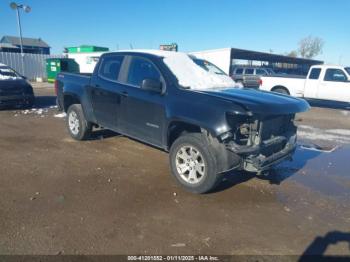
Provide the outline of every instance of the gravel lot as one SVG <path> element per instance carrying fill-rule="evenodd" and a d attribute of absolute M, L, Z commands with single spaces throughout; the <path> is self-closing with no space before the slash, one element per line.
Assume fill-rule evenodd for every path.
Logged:
<path fill-rule="evenodd" d="M 268 177 L 257 177 L 244 173 L 229 173 L 216 192 L 205 195 L 194 195 L 185 192 L 177 186 L 170 174 L 167 154 L 158 150 L 110 132 L 97 132 L 92 140 L 84 142 L 74 142 L 65 130 L 64 119 L 53 106 L 55 99 L 52 86 L 48 84 L 36 84 L 35 91 L 37 98 L 36 110 L 0 110 L 0 254 L 204 254 L 244 254 L 257 255 L 319 253 L 328 255 L 335 254 L 350 255 L 350 176 L 349 172 L 350 134 L 350 111 L 346 109 L 313 108 L 311 111 L 297 116 L 300 127 L 300 146 L 293 161 L 281 164 Z"/>

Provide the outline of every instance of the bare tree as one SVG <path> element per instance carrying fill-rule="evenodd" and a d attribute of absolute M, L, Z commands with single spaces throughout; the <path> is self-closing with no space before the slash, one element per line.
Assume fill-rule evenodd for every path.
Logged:
<path fill-rule="evenodd" d="M 298 52 L 302 58 L 312 58 L 322 53 L 322 48 L 323 50 L 324 43 L 323 39 L 322 39 L 318 37 L 312 37 L 311 35 L 307 37 L 300 40 L 299 45 Z"/>
<path fill-rule="evenodd" d="M 298 52 L 295 50 L 290 51 L 289 53 L 285 54 L 290 57 L 296 58 L 298 56 Z"/>

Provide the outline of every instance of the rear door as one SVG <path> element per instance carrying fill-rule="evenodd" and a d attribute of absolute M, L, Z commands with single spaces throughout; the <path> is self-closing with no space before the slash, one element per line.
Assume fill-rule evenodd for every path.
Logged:
<path fill-rule="evenodd" d="M 343 102 L 350 102 L 350 83 L 347 74 L 342 69 L 338 68 L 328 68 L 325 72 L 323 79 L 320 80 L 317 97 L 319 98 L 317 99 L 331 100 Z"/>
<path fill-rule="evenodd" d="M 247 68 L 245 69 L 244 78 L 244 86 L 251 87 L 252 87 L 256 86 L 256 82 L 255 69 L 253 68 Z"/>
<path fill-rule="evenodd" d="M 111 56 L 107 56 L 103 58 L 98 69 L 91 79 L 90 93 L 93 111 L 97 122 L 101 126 L 121 132 L 124 131 L 124 127 L 120 123 L 122 114 L 121 97 L 123 94 L 123 85 L 119 81 L 119 76 L 123 66 L 124 56 L 122 55 L 115 55 Z"/>
<path fill-rule="evenodd" d="M 165 81 L 156 65 L 150 59 L 139 56 L 128 56 L 129 63 L 128 72 L 124 85 L 127 96 L 123 98 L 123 103 L 126 109 L 126 120 L 125 122 L 128 134 L 133 137 L 157 146 L 162 146 L 162 137 L 165 120 L 165 95 L 158 93 L 141 89 L 142 80 L 149 79 L 160 80 L 164 86 L 165 85 Z"/>

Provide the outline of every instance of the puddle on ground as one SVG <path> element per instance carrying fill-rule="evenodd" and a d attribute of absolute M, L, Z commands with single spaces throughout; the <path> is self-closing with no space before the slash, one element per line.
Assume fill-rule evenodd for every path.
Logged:
<path fill-rule="evenodd" d="M 284 162 L 276 167 L 271 173 L 278 184 L 287 179 L 301 184 L 315 191 L 317 191 L 325 195 L 338 197 L 350 197 L 350 146 L 334 147 L 324 147 L 300 144 L 297 149 L 292 162 Z"/>

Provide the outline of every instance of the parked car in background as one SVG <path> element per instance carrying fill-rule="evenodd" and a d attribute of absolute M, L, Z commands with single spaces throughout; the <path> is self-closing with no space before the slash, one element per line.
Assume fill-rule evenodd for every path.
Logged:
<path fill-rule="evenodd" d="M 350 67 L 337 66 L 333 65 L 317 65 L 311 67 L 306 77 L 298 76 L 264 76 L 261 78 L 260 89 L 263 90 L 276 92 L 298 97 L 302 97 L 310 99 L 325 100 L 344 102 L 350 102 Z"/>
<path fill-rule="evenodd" d="M 34 102 L 34 95 L 32 87 L 26 79 L 14 70 L 6 65 L 0 63 L 0 107 L 3 108 L 8 106 L 12 106 L 31 107 Z"/>
<path fill-rule="evenodd" d="M 236 88 L 236 83 L 225 73 L 210 62 L 181 53 L 155 50 L 134 50 L 126 52 L 103 53 L 91 76 L 60 72 L 55 83 L 60 106 L 67 113 L 66 124 L 70 135 L 77 140 L 87 139 L 91 133 L 93 125 L 97 125 L 141 141 L 170 153 L 170 165 L 173 176 L 186 189 L 195 193 L 202 193 L 212 190 L 218 183 L 223 172 L 234 169 L 252 172 L 261 172 L 292 156 L 296 147 L 296 127 L 293 122 L 295 114 L 309 109 L 307 102 L 303 100 L 273 93 Z"/>
<path fill-rule="evenodd" d="M 269 68 L 251 67 L 234 67 L 232 71 L 232 76 L 231 74 L 232 79 L 239 83 L 242 83 L 244 87 L 253 87 L 258 88 L 259 86 L 260 77 L 263 76 L 275 74 L 273 70 Z"/>

